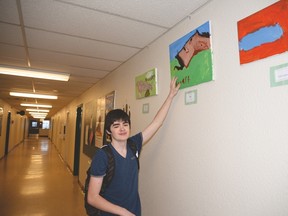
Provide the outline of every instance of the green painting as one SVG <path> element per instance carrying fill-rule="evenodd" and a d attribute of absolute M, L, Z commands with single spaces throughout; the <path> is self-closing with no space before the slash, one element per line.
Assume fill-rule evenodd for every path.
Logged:
<path fill-rule="evenodd" d="M 155 68 L 152 69 L 140 75 L 135 78 L 136 100 L 137 99 L 139 99 L 147 97 L 154 96 L 158 94 L 157 81 L 157 69 Z"/>

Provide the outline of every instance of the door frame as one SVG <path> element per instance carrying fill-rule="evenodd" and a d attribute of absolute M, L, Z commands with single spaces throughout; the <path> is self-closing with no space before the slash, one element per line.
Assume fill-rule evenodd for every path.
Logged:
<path fill-rule="evenodd" d="M 78 176 L 79 174 L 80 156 L 81 137 L 81 132 L 82 118 L 83 106 L 82 104 L 78 106 L 76 110 L 76 119 L 75 136 L 74 154 L 74 159 L 73 174 L 74 176 Z"/>
<path fill-rule="evenodd" d="M 8 154 L 9 150 L 9 146 L 10 130 L 11 116 L 11 112 L 8 112 L 7 119 L 6 127 L 6 131 L 5 146 L 5 151 L 4 156 L 6 156 Z"/>

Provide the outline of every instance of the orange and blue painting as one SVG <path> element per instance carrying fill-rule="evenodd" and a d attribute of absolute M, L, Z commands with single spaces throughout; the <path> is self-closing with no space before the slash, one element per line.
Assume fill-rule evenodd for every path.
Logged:
<path fill-rule="evenodd" d="M 273 55 L 282 53 L 288 50 L 288 0 L 281 0 L 243 19 L 238 22 L 238 36 L 239 46 L 240 64 L 244 64 L 265 58 Z"/>

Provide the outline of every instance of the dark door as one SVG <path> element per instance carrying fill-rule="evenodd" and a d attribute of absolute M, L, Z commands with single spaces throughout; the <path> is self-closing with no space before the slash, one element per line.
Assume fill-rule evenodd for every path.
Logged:
<path fill-rule="evenodd" d="M 74 157 L 74 163 L 73 174 L 74 176 L 78 176 L 79 175 L 79 171 L 80 155 L 80 151 L 81 131 L 82 113 L 82 105 L 78 107 L 77 108 L 76 124 L 75 133 L 75 140 Z"/>
<path fill-rule="evenodd" d="M 9 149 L 9 144 L 10 128 L 11 114 L 12 113 L 8 112 L 7 120 L 6 129 L 6 133 L 5 148 L 5 157 L 8 153 Z"/>

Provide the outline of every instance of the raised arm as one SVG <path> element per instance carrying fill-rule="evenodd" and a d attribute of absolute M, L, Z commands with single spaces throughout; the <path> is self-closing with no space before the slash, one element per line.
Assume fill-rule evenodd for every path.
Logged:
<path fill-rule="evenodd" d="M 180 84 L 176 85 L 177 77 L 175 77 L 171 80 L 170 85 L 170 91 L 166 99 L 159 110 L 158 111 L 152 122 L 142 131 L 143 140 L 143 144 L 145 144 L 157 131 L 162 125 L 166 117 L 173 99 L 178 92 L 179 88 L 180 88 Z"/>

